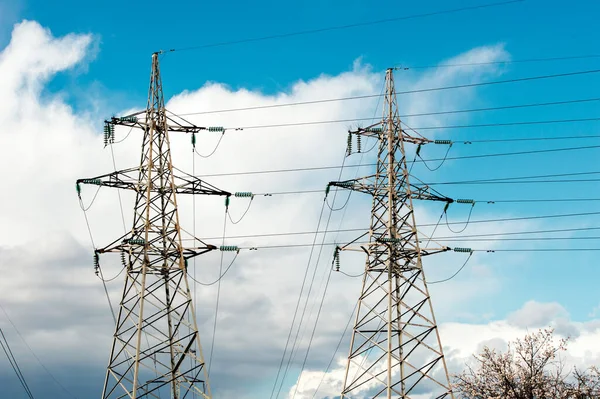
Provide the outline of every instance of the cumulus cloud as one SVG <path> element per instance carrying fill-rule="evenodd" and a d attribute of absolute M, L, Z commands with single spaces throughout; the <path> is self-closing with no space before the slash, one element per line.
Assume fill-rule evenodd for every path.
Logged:
<path fill-rule="evenodd" d="M 547 326 L 551 320 L 553 320 L 560 316 L 568 316 L 567 311 L 559 304 L 555 302 L 551 303 L 541 303 L 534 301 L 529 301 L 522 308 L 508 316 L 508 322 L 518 327 L 524 328 L 529 327 L 537 328 Z"/>
<path fill-rule="evenodd" d="M 38 356 L 54 370 L 75 370 L 61 380 L 83 397 L 97 395 L 114 327 L 101 283 L 94 277 L 89 237 L 74 189 L 74 179 L 99 175 L 114 170 L 110 148 L 103 149 L 98 127 L 105 115 L 75 112 L 64 101 L 61 93 L 45 93 L 46 84 L 56 74 L 69 72 L 89 62 L 94 40 L 92 35 L 55 36 L 35 22 L 26 21 L 14 26 L 11 42 L 0 52 L 0 96 L 5 100 L 0 111 L 2 168 L 20 173 L 5 173 L 0 214 L 0 272 L 8 278 L 0 279 L 0 301 Z M 248 387 L 271 391 L 305 273 L 314 283 L 310 299 L 304 294 L 301 304 L 308 303 L 283 393 L 299 373 L 331 263 L 331 247 L 317 248 L 310 258 L 308 248 L 265 249 L 242 251 L 223 282 L 211 378 L 216 396 L 257 398 L 248 392 Z M 216 152 L 210 159 L 193 158 L 189 137 L 171 135 L 173 157 L 177 168 L 203 176 L 242 171 L 340 164 L 343 156 L 347 124 L 325 124 L 273 129 L 228 130 Z M 357 61 L 351 70 L 333 76 L 325 75 L 292 84 L 289 89 L 272 95 L 211 82 L 168 98 L 167 108 L 178 114 L 369 94 L 381 92 L 383 73 Z M 369 225 L 369 199 L 353 194 L 345 211 L 334 212 L 328 223 L 328 209 L 317 227 L 324 193 L 310 195 L 255 196 L 247 215 L 239 224 L 227 224 L 227 236 L 324 229 L 363 228 Z M 308 361 L 295 398 L 311 396 L 319 382 L 319 371 L 325 368 L 351 313 L 360 288 L 358 280 L 335 273 L 331 279 Z M 376 115 L 377 98 L 240 112 L 186 115 L 186 119 L 203 126 L 244 127 L 293 122 L 359 118 Z M 225 190 L 261 193 L 310 189 L 323 190 L 327 182 L 367 174 L 366 168 L 312 172 L 258 175 L 207 176 L 205 180 Z M 450 309 L 499 289 L 489 265 L 477 260 L 464 276 L 476 276 L 481 284 L 474 286 L 459 279 L 431 291 L 441 320 L 451 318 Z M 218 246 L 223 227 L 224 209 L 222 198 L 179 197 L 182 227 Z M 110 242 L 124 231 L 117 193 L 106 188 L 97 192 L 84 186 L 83 199 L 86 206 L 96 197 L 88 214 L 96 247 Z M 398 89 L 441 86 L 458 82 L 467 82 L 502 73 L 491 65 L 477 68 L 455 68 L 399 79 Z M 414 95 L 400 99 L 401 108 L 411 113 L 466 106 L 477 97 L 476 89 L 466 89 L 454 95 L 449 93 Z M 194 287 L 200 332 L 206 354 L 211 348 L 216 288 Z M 125 141 L 113 147 L 117 168 L 134 167 L 139 160 L 140 135 L 117 128 L 116 139 Z M 226 244 L 261 247 L 280 244 L 311 244 L 313 236 L 230 238 Z M 444 343 L 458 356 L 469 356 L 458 341 L 496 338 L 493 333 L 472 337 L 458 325 L 447 325 L 443 331 Z M 44 382 L 44 373 L 2 316 L 0 324 L 7 333 L 26 369 Z M 465 63 L 508 58 L 505 49 L 500 45 L 475 49 L 444 63 Z M 219 270 L 219 253 L 198 258 L 193 268 L 196 279 L 205 282 L 215 279 Z M 320 391 L 332 397 L 339 391 L 344 362 L 339 361 L 324 380 Z M 434 278 L 447 276 L 456 262 L 428 261 L 426 268 Z M 220 139 L 220 133 L 199 134 L 197 151 L 209 154 Z M 350 273 L 359 272 L 365 263 L 361 256 L 347 256 L 342 267 Z M 319 242 L 346 242 L 357 236 L 352 232 L 317 236 Z M 249 202 L 234 197 L 230 209 L 234 221 L 243 214 Z M 120 271 L 118 259 L 103 258 L 105 276 L 113 277 Z M 112 304 L 118 302 L 122 280 L 118 278 L 107 287 Z M 125 228 L 131 224 L 131 194 L 123 193 Z M 421 221 L 435 220 L 436 216 L 425 208 L 416 210 Z M 374 153 L 352 158 L 346 163 L 373 162 Z M 332 208 L 343 204 L 347 197 L 341 192 Z M 589 324 L 578 340 L 596 332 Z M 436 119 L 420 118 L 419 123 L 439 123 Z M 341 348 L 348 348 L 348 339 L 342 340 Z M 167 86 L 170 78 L 163 75 L 163 84 Z M 511 326 L 515 334 L 520 333 L 519 326 Z M 87 364 L 84 377 L 80 365 Z M 3 376 L 9 370 L 1 364 Z M 196 221 L 190 218 L 195 207 Z M 233 259 L 225 256 L 225 266 Z M 139 80 L 148 81 L 143 72 Z"/>
<path fill-rule="evenodd" d="M 440 62 L 440 65 L 464 65 L 459 68 L 438 68 L 424 73 L 414 80 L 408 82 L 401 79 L 398 90 L 405 90 L 440 87 L 455 83 L 466 84 L 478 82 L 483 79 L 501 75 L 504 70 L 493 65 L 495 61 L 510 59 L 510 55 L 505 49 L 503 43 L 491 46 L 484 46 L 472 49 L 464 53 Z M 456 90 L 437 92 L 430 92 L 410 94 L 401 98 L 404 111 L 408 115 L 434 111 L 442 109 L 459 109 L 458 98 L 463 105 L 477 98 L 477 92 L 471 88 L 461 88 Z M 404 120 L 410 126 L 441 126 L 454 120 L 443 117 L 428 116 L 427 121 L 420 117 L 409 117 Z M 481 65 L 481 63 L 493 63 L 489 65 Z"/>
<path fill-rule="evenodd" d="M 522 328 L 540 328 L 548 326 L 552 326 L 557 334 L 566 337 L 575 337 L 579 336 L 579 330 L 569 319 L 569 315 L 565 308 L 556 302 L 548 303 L 542 303 L 535 301 L 529 301 L 519 310 L 510 314 L 507 319 L 510 324 Z"/>
<path fill-rule="evenodd" d="M 464 369 L 466 364 L 473 364 L 472 355 L 480 352 L 485 346 L 500 351 L 507 351 L 507 343 L 518 338 L 522 338 L 528 333 L 537 330 L 534 326 L 526 324 L 516 325 L 513 321 L 515 315 L 527 315 L 533 307 L 546 310 L 555 308 L 553 303 L 527 303 L 503 320 L 496 320 L 482 324 L 460 323 L 443 323 L 439 326 L 444 348 L 448 369 L 451 374 L 459 373 Z M 563 322 L 568 324 L 573 333 L 567 345 L 567 353 L 561 357 L 568 368 L 576 366 L 582 370 L 592 365 L 597 365 L 600 360 L 600 332 L 598 328 L 598 319 L 583 323 L 571 321 L 568 317 L 564 320 L 562 311 L 549 311 L 550 316 L 544 318 L 544 322 L 539 327 L 543 328 L 559 324 Z M 304 372 L 300 380 L 295 398 L 303 399 L 315 397 L 321 399 L 331 398 L 340 392 L 346 364 L 341 354 L 328 373 L 318 370 L 309 370 Z M 430 399 L 435 396 L 430 393 L 426 393 L 421 395 L 425 399 Z M 557 327 L 555 339 L 561 336 Z M 290 392 L 294 392 L 297 388 L 293 387 Z M 295 396 L 290 395 L 290 399 Z"/>

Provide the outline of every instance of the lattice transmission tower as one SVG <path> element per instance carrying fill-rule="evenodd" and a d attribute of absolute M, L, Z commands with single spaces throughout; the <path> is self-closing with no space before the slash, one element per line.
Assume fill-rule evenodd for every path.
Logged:
<path fill-rule="evenodd" d="M 193 302 L 187 278 L 188 259 L 218 248 L 198 240 L 199 246 L 188 248 L 182 246 L 177 194 L 194 194 L 230 196 L 229 192 L 218 189 L 193 176 L 174 172 L 169 141 L 169 132 L 181 132 L 195 134 L 208 128 L 182 124 L 169 115 L 165 108 L 158 58 L 158 52 L 152 55 L 152 65 L 147 107 L 145 111 L 105 121 L 105 143 L 114 141 L 114 126 L 118 125 L 141 129 L 143 133 L 140 166 L 91 178 L 77 180 L 78 193 L 82 183 L 135 191 L 135 203 L 131 230 L 105 247 L 96 249 L 94 256 L 97 270 L 100 254 L 112 252 L 120 253 L 126 273 L 102 395 L 102 399 L 115 398 L 212 398 L 197 325 Z"/>
<path fill-rule="evenodd" d="M 355 136 L 360 146 L 360 137 L 370 137 L 378 140 L 378 158 L 375 175 L 356 179 L 329 183 L 335 186 L 369 194 L 373 197 L 368 244 L 358 248 L 350 244 L 336 249 L 335 256 L 339 259 L 339 250 L 357 250 L 368 254 L 351 341 L 341 398 L 409 398 L 434 390 L 437 398 L 453 398 L 440 338 L 422 265 L 422 256 L 447 251 L 449 247 L 422 246 L 418 235 L 412 199 L 442 201 L 448 204 L 455 202 L 424 185 L 411 184 L 409 180 L 410 171 L 407 165 L 405 143 L 420 145 L 434 142 L 414 133 L 405 132 L 399 117 L 394 86 L 393 69 L 387 69 L 383 120 L 371 126 L 349 132 L 349 145 Z M 444 141 L 435 141 L 440 144 L 450 144 Z"/>

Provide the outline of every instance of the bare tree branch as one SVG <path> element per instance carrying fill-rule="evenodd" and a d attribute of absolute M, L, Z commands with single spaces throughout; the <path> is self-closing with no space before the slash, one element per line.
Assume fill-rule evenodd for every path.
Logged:
<path fill-rule="evenodd" d="M 499 353 L 485 346 L 481 353 L 474 356 L 477 366 L 476 370 L 468 364 L 462 373 L 454 376 L 454 388 L 460 398 L 467 399 L 600 399 L 600 370 L 595 366 L 584 370 L 574 369 L 572 375 L 565 371 L 564 361 L 557 355 L 565 349 L 569 339 L 561 339 L 555 344 L 553 329 L 547 329 L 528 334 L 522 339 L 517 339 L 508 345 L 507 353 Z"/>

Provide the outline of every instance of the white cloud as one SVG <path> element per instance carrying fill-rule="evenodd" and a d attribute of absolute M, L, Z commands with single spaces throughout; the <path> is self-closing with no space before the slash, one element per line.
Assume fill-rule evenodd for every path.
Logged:
<path fill-rule="evenodd" d="M 526 303 L 505 320 L 497 320 L 482 324 L 460 323 L 443 323 L 439 326 L 449 371 L 452 374 L 461 372 L 467 363 L 471 363 L 473 354 L 479 353 L 486 346 L 501 351 L 507 350 L 507 343 L 518 338 L 523 338 L 526 334 L 537 330 L 536 326 L 524 324 L 516 326 L 512 321 L 515 315 L 522 315 L 529 314 L 535 307 L 552 316 L 544 318 L 546 325 L 540 325 L 542 328 L 560 323 L 563 316 L 561 311 L 546 311 L 555 308 L 555 304 L 549 303 Z M 566 321 L 576 332 L 567 344 L 567 351 L 563 358 L 568 368 L 575 366 L 582 369 L 598 364 L 600 360 L 600 335 L 599 320 L 594 320 L 584 323 L 573 322 L 568 319 Z M 340 393 L 346 362 L 341 355 L 331 370 L 325 374 L 321 371 L 309 370 L 305 371 L 302 376 L 296 399 L 312 398 L 318 386 L 318 393 L 315 397 L 319 399 L 329 398 Z M 560 336 L 559 331 L 555 329 L 555 339 Z M 422 395 L 426 399 L 431 399 L 432 395 Z"/>
<path fill-rule="evenodd" d="M 479 82 L 483 79 L 501 75 L 504 69 L 492 63 L 501 60 L 510 60 L 510 54 L 504 49 L 504 44 L 478 47 L 452 58 L 440 62 L 441 65 L 472 64 L 480 65 L 467 65 L 460 67 L 433 69 L 420 75 L 417 80 L 406 82 L 400 73 L 400 82 L 397 86 L 397 91 L 416 89 L 442 87 L 455 84 L 466 84 Z M 456 90 L 436 91 L 412 94 L 401 96 L 399 102 L 407 115 L 434 111 L 459 109 L 462 105 L 474 100 L 478 93 L 471 88 L 461 88 Z M 446 115 L 442 118 L 434 116 L 405 118 L 405 122 L 410 126 L 440 126 L 454 122 L 461 115 L 451 116 Z M 438 134 L 434 131 L 429 133 Z M 477 98 L 481 103 L 481 98 Z"/>
<path fill-rule="evenodd" d="M 533 327 L 537 328 L 546 326 L 553 320 L 560 316 L 568 316 L 567 311 L 559 304 L 555 302 L 551 303 L 541 303 L 534 301 L 529 301 L 522 308 L 508 316 L 508 322 L 515 326 L 523 328 L 528 327 Z"/>
<path fill-rule="evenodd" d="M 111 172 L 113 163 L 108 149 L 103 150 L 98 127 L 106 115 L 76 114 L 59 95 L 44 93 L 45 84 L 57 74 L 71 71 L 87 61 L 93 40 L 91 35 L 68 35 L 58 39 L 35 22 L 23 22 L 15 27 L 10 44 L 0 53 L 0 97 L 7 99 L 0 110 L 2 163 L 4 174 L 0 222 L 5 228 L 0 231 L 0 273 L 9 277 L 0 279 L 0 300 L 39 356 L 50 363 L 74 365 L 84 361 L 101 369 L 105 363 L 114 324 L 105 304 L 102 287 L 93 274 L 90 245 L 74 188 L 74 179 Z M 267 386 L 276 374 L 308 259 L 307 248 L 287 249 L 264 249 L 242 252 L 224 281 L 215 356 L 213 389 L 230 397 L 237 396 L 258 373 Z M 215 155 L 208 160 L 196 158 L 195 170 L 198 175 L 239 171 L 339 164 L 343 154 L 347 127 L 343 123 L 227 132 Z M 348 97 L 381 91 L 382 73 L 356 62 L 351 71 L 294 83 L 287 91 L 270 95 L 210 82 L 200 88 L 184 92 L 169 99 L 167 107 L 177 113 L 278 104 L 322 98 Z M 270 197 L 256 196 L 245 219 L 239 225 L 227 225 L 228 235 L 315 230 L 323 194 Z M 244 112 L 185 116 L 199 125 L 243 126 L 363 117 L 375 114 L 376 100 L 336 102 Z M 325 366 L 354 305 L 360 288 L 357 280 L 333 274 L 308 363 L 309 368 Z M 338 178 L 338 170 L 315 172 L 217 177 L 205 179 L 224 190 L 264 192 L 305 189 L 324 189 L 327 182 Z M 477 277 L 481 283 L 476 287 L 459 279 L 433 290 L 434 306 L 444 316 L 452 308 L 500 288 L 488 264 L 477 260 L 464 275 Z M 109 242 L 123 231 L 116 192 L 102 188 L 89 214 L 97 247 Z M 454 68 L 424 75 L 415 80 L 399 79 L 398 89 L 439 86 L 497 75 L 500 71 L 492 65 L 472 69 Z M 465 106 L 477 96 L 475 89 L 466 89 L 454 96 L 449 93 L 414 95 L 400 99 L 400 106 L 409 113 Z M 223 198 L 197 198 L 197 236 L 219 237 L 223 228 Z M 198 288 L 198 315 L 205 353 L 210 349 L 216 287 Z M 353 195 L 342 225 L 340 211 L 333 215 L 329 228 L 367 227 L 370 204 L 366 198 Z M 322 251 L 304 324 L 311 327 L 331 260 L 331 247 Z M 137 165 L 139 157 L 139 136 L 134 131 L 128 139 L 114 147 L 118 169 Z M 171 135 L 174 162 L 181 169 L 192 172 L 190 137 Z M 508 56 L 501 45 L 475 49 L 447 63 L 490 61 Z M 227 243 L 249 246 L 312 242 L 312 235 L 232 240 Z M 210 254 L 197 259 L 197 279 L 209 282 L 217 276 L 219 254 Z M 192 199 L 180 196 L 182 227 L 192 232 Z M 456 263 L 426 263 L 432 277 L 446 277 Z M 208 133 L 198 136 L 198 152 L 210 152 L 220 135 Z M 345 255 L 341 265 L 347 272 L 360 271 L 365 261 L 360 256 Z M 303 329 L 294 368 L 301 362 L 311 330 Z M 105 273 L 110 277 L 119 272 L 119 260 L 108 258 L 102 260 Z M 234 219 L 244 211 L 247 201 L 234 198 L 230 209 Z M 309 392 L 317 378 L 316 374 L 307 374 L 298 391 Z M 326 241 L 344 242 L 355 237 L 354 233 L 327 236 Z M 120 294 L 121 279 L 109 285 L 113 304 Z M 126 225 L 131 221 L 131 195 L 124 195 Z M 332 374 L 323 389 L 338 389 L 339 374 Z M 83 199 L 87 205 L 96 191 L 84 186 Z M 420 218 L 436 220 L 429 210 L 418 210 Z M 312 278 L 318 253 L 314 254 L 308 276 Z M 234 387 L 225 383 L 233 375 L 240 383 Z M 353 178 L 358 171 L 348 170 L 341 178 Z M 435 119 L 419 118 L 419 123 L 436 123 Z M 117 141 L 128 132 L 117 129 Z M 30 359 L 26 351 L 19 352 L 20 357 Z M 342 194 L 336 202 L 339 206 L 346 197 Z M 359 163 L 357 155 L 346 163 Z M 163 76 L 163 84 L 168 86 L 169 76 Z M 371 153 L 362 162 L 373 162 Z M 1 317 L 0 324 L 10 329 Z"/>
<path fill-rule="evenodd" d="M 80 62 L 86 54 L 86 50 L 92 39 L 90 35 L 79 35 L 71 34 L 59 39 L 52 37 L 51 32 L 34 22 L 26 21 L 15 25 L 10 43 L 3 51 L 0 60 L 2 67 L 1 71 L 5 77 L 0 85 L 0 91 L 1 95 L 18 94 L 18 99 L 22 99 L 22 95 L 27 95 L 29 100 L 33 100 L 39 95 L 43 85 L 56 73 L 72 68 Z M 12 104 L 12 111 L 20 112 L 33 110 L 15 106 L 18 104 Z"/>

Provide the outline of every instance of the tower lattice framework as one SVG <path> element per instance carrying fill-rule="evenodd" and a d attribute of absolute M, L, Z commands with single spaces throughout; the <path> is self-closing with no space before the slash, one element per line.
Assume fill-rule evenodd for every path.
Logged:
<path fill-rule="evenodd" d="M 132 230 L 103 248 L 96 249 L 95 260 L 97 268 L 100 253 L 119 252 L 126 273 L 102 395 L 102 399 L 131 398 L 167 398 L 179 399 L 196 397 L 212 398 L 197 325 L 193 302 L 187 278 L 188 259 L 218 248 L 196 239 L 200 246 L 189 248 L 182 247 L 180 222 L 176 194 L 232 195 L 183 172 L 174 173 L 169 142 L 169 132 L 181 132 L 194 134 L 207 128 L 182 124 L 168 114 L 165 107 L 157 52 L 152 57 L 151 78 L 146 111 L 105 121 L 105 141 L 113 142 L 115 124 L 143 130 L 142 154 L 139 166 L 92 178 L 78 180 L 77 184 L 90 184 L 136 191 Z"/>
<path fill-rule="evenodd" d="M 368 244 L 358 248 L 349 245 L 336 249 L 336 257 L 340 250 L 357 250 L 366 252 L 367 258 L 351 341 L 341 398 L 412 398 L 419 394 L 434 391 L 437 398 L 454 398 L 451 388 L 439 334 L 422 265 L 422 256 L 447 251 L 448 247 L 422 246 L 418 236 L 413 206 L 413 199 L 433 200 L 451 203 L 452 199 L 445 197 L 426 186 L 411 184 L 409 180 L 410 171 L 406 160 L 405 143 L 421 145 L 433 142 L 415 133 L 410 134 L 404 130 L 399 117 L 394 86 L 393 68 L 386 71 L 386 88 L 382 122 L 350 132 L 349 141 L 355 136 L 376 138 L 378 142 L 378 159 L 375 175 L 356 179 L 330 183 L 330 185 L 370 194 L 373 198 Z"/>

